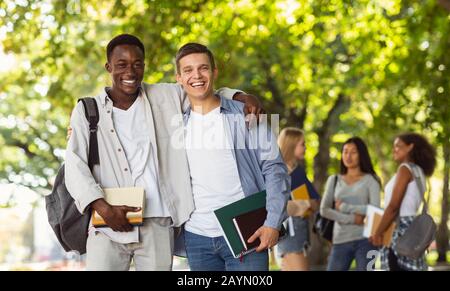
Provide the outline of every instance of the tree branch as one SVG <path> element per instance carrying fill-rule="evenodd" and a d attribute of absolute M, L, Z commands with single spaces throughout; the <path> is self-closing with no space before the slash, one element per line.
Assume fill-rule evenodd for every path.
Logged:
<path fill-rule="evenodd" d="M 5 143 L 8 145 L 17 147 L 23 150 L 24 151 L 27 158 L 31 159 L 37 156 L 37 154 L 30 151 L 30 150 L 28 145 L 17 140 L 14 140 L 14 141 L 7 143 L 9 142 Z"/>
<path fill-rule="evenodd" d="M 308 105 L 309 99 L 309 94 L 306 94 L 304 98 L 303 99 L 303 105 L 302 107 L 299 111 L 298 108 L 291 108 L 287 117 L 288 125 L 300 127 L 298 128 L 304 128 L 304 125 L 307 114 Z"/>
<path fill-rule="evenodd" d="M 345 98 L 344 94 L 340 93 L 333 106 L 328 113 L 327 118 L 323 121 L 321 129 L 320 127 L 316 132 L 319 133 L 317 134 L 321 133 L 329 135 L 330 133 L 330 125 L 333 124 L 337 124 L 336 120 L 339 116 L 338 111 L 340 110 L 342 105 L 344 105 Z"/>
<path fill-rule="evenodd" d="M 450 0 L 438 0 L 439 5 L 445 9 L 450 12 Z"/>
<path fill-rule="evenodd" d="M 326 181 L 327 177 L 327 171 L 330 159 L 329 152 L 330 149 L 331 135 L 334 130 L 339 123 L 339 118 L 340 112 L 344 109 L 348 99 L 345 95 L 341 93 L 336 100 L 329 112 L 327 118 L 323 122 L 321 127 L 315 130 L 318 136 L 319 140 L 319 147 L 318 152 L 314 158 L 314 184 L 316 188 L 321 192 Z"/>
<path fill-rule="evenodd" d="M 53 156 L 55 160 L 59 160 L 59 158 L 54 154 L 55 150 L 51 143 L 50 143 L 46 140 L 42 138 L 40 133 L 39 130 L 29 123 L 27 122 L 26 124 L 28 125 L 31 130 L 32 128 L 33 133 L 48 145 L 50 150 L 51 155 Z"/>

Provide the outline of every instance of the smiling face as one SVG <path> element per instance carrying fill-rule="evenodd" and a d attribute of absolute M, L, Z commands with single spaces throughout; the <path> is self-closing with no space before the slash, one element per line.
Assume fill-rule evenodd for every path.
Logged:
<path fill-rule="evenodd" d="M 349 143 L 344 145 L 342 155 L 342 160 L 346 168 L 356 168 L 360 166 L 359 155 L 358 149 L 356 145 L 353 143 Z"/>
<path fill-rule="evenodd" d="M 119 94 L 128 96 L 137 94 L 139 88 L 143 79 L 145 65 L 144 62 L 144 55 L 140 48 L 134 45 L 117 45 L 111 53 L 110 59 L 105 66 L 107 70 L 111 75 L 112 81 L 112 87 L 113 91 Z"/>
<path fill-rule="evenodd" d="M 206 53 L 194 53 L 182 57 L 179 61 L 179 70 L 176 77 L 179 84 L 181 84 L 189 97 L 198 100 L 203 100 L 214 95 L 214 81 L 217 76 L 217 69 L 213 68 Z"/>
<path fill-rule="evenodd" d="M 395 161 L 400 163 L 408 160 L 409 154 L 413 148 L 414 144 L 407 145 L 406 143 L 399 138 L 396 138 L 394 142 L 393 149 L 393 157 Z"/>

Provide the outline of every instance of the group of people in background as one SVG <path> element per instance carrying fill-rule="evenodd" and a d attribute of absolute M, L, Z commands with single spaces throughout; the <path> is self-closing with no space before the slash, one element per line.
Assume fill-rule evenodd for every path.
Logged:
<path fill-rule="evenodd" d="M 399 255 L 394 248 L 397 241 L 405 232 L 417 214 L 422 202 L 422 194 L 413 174 L 412 167 L 418 167 L 423 186 L 426 178 L 432 175 L 436 165 L 436 153 L 434 148 L 422 135 L 414 133 L 399 134 L 395 139 L 393 147 L 393 159 L 398 165 L 397 171 L 384 187 L 384 206 L 385 210 L 380 223 L 373 236 L 367 238 L 363 236 L 365 218 L 368 204 L 379 208 L 381 204 L 380 194 L 382 187 L 382 182 L 374 169 L 368 149 L 364 141 L 358 137 L 353 137 L 344 142 L 342 147 L 339 173 L 329 176 L 320 203 L 320 215 L 334 222 L 331 250 L 328 259 L 327 271 L 345 271 L 350 269 L 355 260 L 355 269 L 361 271 L 370 270 L 370 263 L 373 258 L 371 251 L 381 255 L 381 269 L 390 271 L 409 270 L 415 271 L 427 269 L 424 256 L 414 259 Z M 309 235 L 310 230 L 308 217 L 293 217 L 294 235 L 279 242 L 278 247 L 278 252 L 281 257 L 281 269 L 286 271 L 293 270 L 308 270 L 307 249 L 310 243 Z M 286 128 L 281 131 L 278 140 L 280 150 L 290 172 L 301 166 L 306 150 L 304 133 L 300 129 L 292 128 Z M 395 220 L 396 226 L 389 246 L 383 246 L 383 234 Z M 311 210 L 317 211 L 319 198 L 313 189 L 309 191 L 312 199 Z M 314 188 L 308 180 L 308 188 Z"/>

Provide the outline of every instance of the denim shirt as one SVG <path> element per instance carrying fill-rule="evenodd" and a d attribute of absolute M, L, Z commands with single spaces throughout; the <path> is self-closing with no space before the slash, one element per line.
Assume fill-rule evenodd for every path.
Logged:
<path fill-rule="evenodd" d="M 244 104 L 240 102 L 228 99 L 222 96 L 217 95 L 220 99 L 220 112 L 226 116 L 226 135 L 231 136 L 233 146 L 232 150 L 233 156 L 236 162 L 241 185 L 245 196 L 249 196 L 265 190 L 267 195 L 266 202 L 267 216 L 264 225 L 273 228 L 280 229 L 282 222 L 287 218 L 286 205 L 290 195 L 290 177 L 286 166 L 283 160 L 277 144 L 275 136 L 266 122 L 261 122 L 258 126 L 254 126 L 249 129 L 245 121 L 244 110 Z M 185 126 L 190 116 L 191 107 L 188 107 L 183 116 Z"/>
<path fill-rule="evenodd" d="M 287 218 L 286 204 L 290 196 L 290 177 L 286 166 L 283 160 L 274 135 L 266 122 L 260 122 L 258 126 L 248 127 L 245 121 L 244 110 L 244 104 L 240 102 L 228 99 L 220 94 L 220 112 L 226 115 L 226 134 L 232 137 L 233 147 L 232 153 L 237 165 L 238 172 L 243 192 L 246 197 L 257 193 L 266 189 L 266 204 L 267 216 L 264 225 L 274 228 L 280 229 L 283 221 Z M 186 258 L 184 238 L 184 229 L 182 226 L 176 236 L 174 243 L 174 255 Z M 192 109 L 189 105 L 183 115 L 183 121 L 186 126 Z"/>

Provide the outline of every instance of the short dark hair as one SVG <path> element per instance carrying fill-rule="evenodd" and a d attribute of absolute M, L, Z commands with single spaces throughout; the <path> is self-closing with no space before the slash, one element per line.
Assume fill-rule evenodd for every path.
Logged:
<path fill-rule="evenodd" d="M 364 173 L 372 175 L 375 180 L 381 185 L 380 179 L 374 170 L 370 155 L 367 147 L 364 141 L 359 137 L 353 137 L 345 141 L 343 145 L 342 150 L 343 151 L 345 144 L 354 144 L 357 149 L 359 157 L 359 164 L 360 170 Z M 343 175 L 347 173 L 348 169 L 343 162 L 343 160 L 341 157 L 340 168 L 340 173 Z"/>
<path fill-rule="evenodd" d="M 401 140 L 407 145 L 414 144 L 413 148 L 409 154 L 411 161 L 421 167 L 424 172 L 425 176 L 431 176 L 433 173 L 436 166 L 436 151 L 434 147 L 429 143 L 425 137 L 419 134 L 415 133 L 404 133 L 396 136 Z"/>
<path fill-rule="evenodd" d="M 108 43 L 106 52 L 108 63 L 110 60 L 110 58 L 114 48 L 120 45 L 132 45 L 136 46 L 141 49 L 142 53 L 145 58 L 145 49 L 143 43 L 135 36 L 128 34 L 121 34 L 115 37 Z"/>
<path fill-rule="evenodd" d="M 184 45 L 178 50 L 178 51 L 175 58 L 177 73 L 178 73 L 180 69 L 179 66 L 180 59 L 188 55 L 196 53 L 204 53 L 208 56 L 212 69 L 216 69 L 213 53 L 204 45 L 197 43 L 188 43 Z"/>

